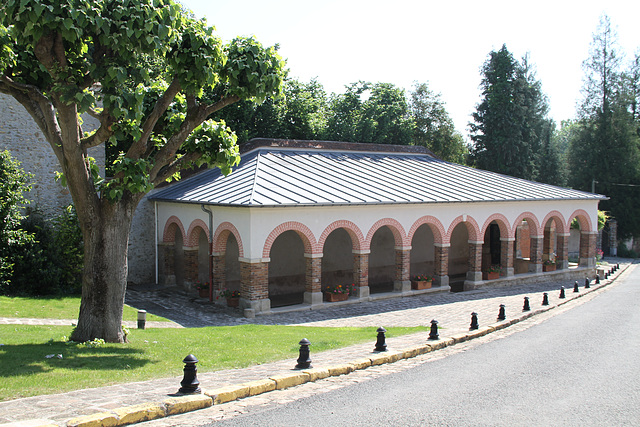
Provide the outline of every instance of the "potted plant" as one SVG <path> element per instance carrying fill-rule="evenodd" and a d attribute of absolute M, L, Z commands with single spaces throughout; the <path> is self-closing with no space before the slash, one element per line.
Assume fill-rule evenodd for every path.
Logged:
<path fill-rule="evenodd" d="M 483 273 L 483 280 L 494 280 L 499 278 L 500 276 L 500 271 L 501 269 L 499 265 L 492 265 L 485 269 Z"/>
<path fill-rule="evenodd" d="M 342 284 L 338 285 L 329 285 L 325 288 L 324 292 L 324 296 L 325 300 L 329 302 L 342 301 L 347 300 L 350 295 L 355 293 L 355 288 L 356 288 L 354 284 Z"/>
<path fill-rule="evenodd" d="M 225 288 L 221 291 L 220 292 L 216 298 L 217 299 L 221 297 L 226 298 L 227 306 L 232 307 L 238 307 L 239 305 L 240 292 L 237 290 L 230 290 Z"/>
<path fill-rule="evenodd" d="M 428 289 L 432 287 L 433 279 L 434 278 L 426 275 L 416 275 L 411 277 L 411 283 L 412 289 L 417 290 Z"/>
<path fill-rule="evenodd" d="M 204 298 L 210 297 L 209 296 L 209 283 L 207 282 L 206 281 L 203 285 L 200 281 L 196 281 L 194 285 L 199 294 L 199 297 Z"/>
<path fill-rule="evenodd" d="M 549 260 L 547 260 L 543 262 L 543 270 L 544 272 L 551 271 L 555 271 L 556 269 L 556 265 L 555 261 Z"/>

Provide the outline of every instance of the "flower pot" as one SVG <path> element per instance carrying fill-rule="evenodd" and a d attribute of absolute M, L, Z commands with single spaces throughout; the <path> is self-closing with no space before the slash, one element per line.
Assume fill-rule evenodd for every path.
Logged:
<path fill-rule="evenodd" d="M 230 307 L 238 307 L 239 305 L 239 297 L 235 297 L 237 298 L 226 298 L 227 306 Z"/>
<path fill-rule="evenodd" d="M 326 293 L 325 294 L 325 300 L 329 302 L 346 301 L 350 295 L 346 294 Z"/>
<path fill-rule="evenodd" d="M 209 296 L 209 290 L 207 289 L 200 289 L 198 290 L 199 294 L 199 297 L 202 298 L 208 298 Z"/>
<path fill-rule="evenodd" d="M 413 290 L 419 290 L 428 289 L 432 287 L 432 281 L 411 281 L 411 285 Z"/>
<path fill-rule="evenodd" d="M 543 264 L 543 271 L 546 272 L 550 271 L 554 271 L 556 270 L 556 266 L 555 264 L 551 265 L 547 265 Z"/>
<path fill-rule="evenodd" d="M 500 273 L 498 272 L 483 272 L 483 280 L 494 280 L 499 279 L 500 275 Z"/>

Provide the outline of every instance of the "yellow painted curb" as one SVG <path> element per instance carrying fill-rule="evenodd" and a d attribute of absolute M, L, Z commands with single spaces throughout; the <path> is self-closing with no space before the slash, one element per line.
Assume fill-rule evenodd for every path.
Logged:
<path fill-rule="evenodd" d="M 356 371 L 357 370 L 365 369 L 371 366 L 371 359 L 369 358 L 362 358 L 351 362 L 351 363 L 354 367 Z"/>
<path fill-rule="evenodd" d="M 275 390 L 277 384 L 273 380 L 269 379 L 265 379 L 261 380 L 257 380 L 242 384 L 249 386 L 249 395 L 252 396 Z"/>
<path fill-rule="evenodd" d="M 303 373 L 305 373 L 309 375 L 309 381 L 312 382 L 329 377 L 330 375 L 329 370 L 326 368 L 313 368 L 308 370 L 304 370 Z"/>
<path fill-rule="evenodd" d="M 353 365 L 351 364 L 339 364 L 341 365 L 336 365 L 328 367 L 329 374 L 332 376 L 336 376 L 348 374 L 354 371 L 355 369 Z"/>
<path fill-rule="evenodd" d="M 223 387 L 210 391 L 205 391 L 205 394 L 213 399 L 214 404 L 219 404 L 228 402 L 249 396 L 249 392 L 250 390 L 249 386 L 240 384 L 241 385 L 231 385 Z"/>
<path fill-rule="evenodd" d="M 386 353 L 382 353 L 371 357 L 370 359 L 371 361 L 371 365 L 374 366 L 380 365 L 384 364 L 389 363 L 389 358 L 387 354 Z"/>
<path fill-rule="evenodd" d="M 270 377 L 270 379 L 276 382 L 276 389 L 278 390 L 287 388 L 305 383 L 309 381 L 310 375 L 303 372 L 297 374 L 283 375 L 279 375 Z"/>
<path fill-rule="evenodd" d="M 209 407 L 213 405 L 213 398 L 204 394 L 199 394 L 197 395 L 190 395 L 168 398 L 163 401 L 168 416 L 184 413 Z"/>
<path fill-rule="evenodd" d="M 141 404 L 118 408 L 112 411 L 118 416 L 118 425 L 123 425 L 132 424 L 164 417 L 165 413 L 164 407 L 158 403 L 145 403 Z"/>
<path fill-rule="evenodd" d="M 111 412 L 103 412 L 90 415 L 83 416 L 77 417 L 67 421 L 67 427 L 114 427 L 118 425 L 118 418 L 115 413 Z"/>
<path fill-rule="evenodd" d="M 453 339 L 454 343 L 461 343 L 468 340 L 469 338 L 469 334 L 465 333 L 462 333 L 454 335 L 451 338 Z"/>

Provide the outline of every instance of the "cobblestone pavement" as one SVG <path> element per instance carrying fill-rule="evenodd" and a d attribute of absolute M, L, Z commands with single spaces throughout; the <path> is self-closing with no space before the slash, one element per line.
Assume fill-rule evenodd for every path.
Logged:
<path fill-rule="evenodd" d="M 565 286 L 567 301 L 584 294 L 584 284 L 580 282 L 580 293 L 573 293 L 573 283 L 554 282 L 501 288 L 487 288 L 470 292 L 433 294 L 338 306 L 321 310 L 297 312 L 248 319 L 241 317 L 239 312 L 219 305 L 203 304 L 203 300 L 161 291 L 157 292 L 133 290 L 127 293 L 127 304 L 170 319 L 184 327 L 197 327 L 217 325 L 233 325 L 249 323 L 264 324 L 301 325 L 323 327 L 346 326 L 428 326 L 432 319 L 438 319 L 441 337 L 468 331 L 472 312 L 476 312 L 481 327 L 496 322 L 500 304 L 505 304 L 507 320 L 522 316 L 524 297 L 529 297 L 532 311 L 541 308 L 542 292 L 548 292 L 550 307 L 558 305 L 560 286 Z M 54 395 L 39 396 L 0 402 L 0 423 L 32 419 L 49 419 L 61 425 L 70 418 L 142 403 L 161 401 L 178 390 L 182 375 L 176 377 L 83 390 Z M 290 373 L 296 360 L 285 360 L 247 368 L 197 374 L 202 387 L 208 389 L 262 379 L 282 373 Z M 375 342 L 375 331 L 372 331 L 372 342 L 310 355 L 316 368 L 370 356 Z M 387 338 L 389 350 L 407 348 L 426 341 L 428 332 Z M 623 274 L 627 265 L 621 265 Z"/>

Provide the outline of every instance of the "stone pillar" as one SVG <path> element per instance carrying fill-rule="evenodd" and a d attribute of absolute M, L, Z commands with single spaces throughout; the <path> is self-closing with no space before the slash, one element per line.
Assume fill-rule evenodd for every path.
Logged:
<path fill-rule="evenodd" d="M 394 291 L 399 292 L 407 292 L 411 290 L 410 273 L 410 260 L 411 246 L 407 247 L 395 247 L 395 270 Z"/>
<path fill-rule="evenodd" d="M 556 259 L 556 270 L 567 269 L 569 261 L 568 259 L 569 247 L 569 243 L 570 233 L 558 233 L 557 236 Z"/>
<path fill-rule="evenodd" d="M 214 297 L 216 297 L 220 291 L 226 287 L 226 258 L 224 253 L 212 253 L 213 271 L 213 285 Z"/>
<path fill-rule="evenodd" d="M 198 281 L 199 269 L 198 251 L 198 247 L 183 247 L 184 255 L 184 261 L 185 283 L 185 288 L 192 290 L 194 284 Z"/>
<path fill-rule="evenodd" d="M 609 252 L 610 256 L 615 257 L 617 256 L 617 220 L 611 217 L 608 221 L 609 231 L 609 243 L 608 241 L 609 248 Z"/>
<path fill-rule="evenodd" d="M 542 236 L 530 236 L 530 261 L 528 269 L 529 273 L 541 273 L 543 269 L 542 266 L 542 248 L 544 237 Z"/>
<path fill-rule="evenodd" d="M 159 244 L 159 252 L 162 257 L 162 265 L 161 273 L 159 279 L 161 285 L 168 286 L 176 286 L 175 265 L 175 253 L 174 246 L 173 242 L 168 243 L 164 242 Z"/>
<path fill-rule="evenodd" d="M 435 274 L 434 281 L 434 285 L 442 287 L 448 287 L 449 285 L 448 267 L 449 253 L 450 244 L 435 244 L 434 247 Z"/>
<path fill-rule="evenodd" d="M 368 298 L 370 294 L 368 283 L 368 271 L 369 265 L 368 260 L 370 251 L 357 251 L 353 250 L 354 265 L 353 270 L 354 280 L 353 280 L 356 287 L 357 296 L 360 298 Z"/>
<path fill-rule="evenodd" d="M 304 303 L 312 305 L 322 304 L 323 300 L 323 297 L 321 289 L 321 268 L 322 254 L 305 254 L 306 265 L 305 276 L 305 284 Z"/>
<path fill-rule="evenodd" d="M 501 238 L 501 275 L 507 277 L 514 276 L 514 238 Z"/>
<path fill-rule="evenodd" d="M 467 276 L 465 282 L 464 289 L 467 290 L 474 289 L 473 282 L 482 282 L 482 255 L 483 241 L 469 241 L 469 250 L 468 267 Z"/>
<path fill-rule="evenodd" d="M 240 293 L 240 304 L 241 308 L 245 309 L 245 316 L 249 317 L 258 313 L 269 313 L 271 309 L 270 304 L 268 284 L 269 278 L 268 267 L 270 258 L 263 258 L 261 259 L 240 259 L 241 286 Z M 247 312 L 247 310 L 253 310 L 253 312 Z"/>
<path fill-rule="evenodd" d="M 584 267 L 595 267 L 595 258 L 596 244 L 597 232 L 581 232 L 580 243 L 580 251 L 579 266 Z"/>

